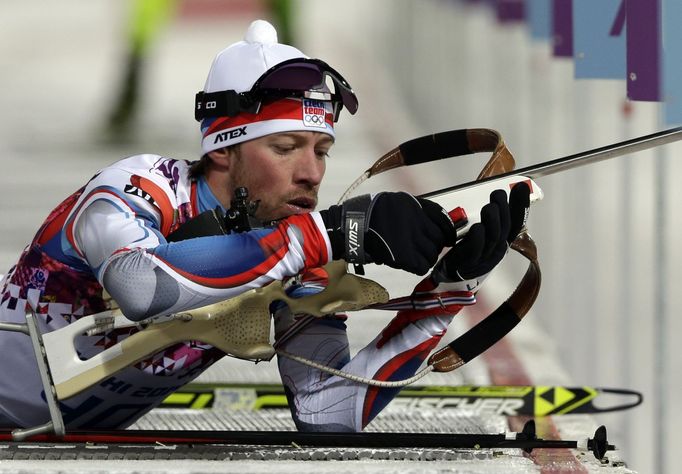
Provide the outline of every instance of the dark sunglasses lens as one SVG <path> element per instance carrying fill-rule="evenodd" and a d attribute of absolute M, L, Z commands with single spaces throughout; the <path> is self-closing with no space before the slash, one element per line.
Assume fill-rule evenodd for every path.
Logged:
<path fill-rule="evenodd" d="M 316 89 L 329 90 L 325 83 L 326 74 L 333 79 L 335 94 L 340 95 L 343 104 L 352 115 L 358 110 L 358 101 L 349 84 L 335 71 L 324 63 L 310 62 L 295 62 L 276 67 L 259 80 L 256 87 L 260 89 L 280 89 L 302 91 Z"/>
<path fill-rule="evenodd" d="M 358 100 L 355 94 L 349 89 L 343 86 L 336 83 L 336 86 L 339 91 L 342 98 L 343 105 L 346 107 L 350 114 L 355 114 L 358 109 Z"/>
<path fill-rule="evenodd" d="M 265 89 L 309 90 L 320 85 L 322 81 L 322 74 L 316 66 L 309 64 L 298 63 L 300 64 L 285 65 L 274 70 L 260 81 L 259 87 Z"/>

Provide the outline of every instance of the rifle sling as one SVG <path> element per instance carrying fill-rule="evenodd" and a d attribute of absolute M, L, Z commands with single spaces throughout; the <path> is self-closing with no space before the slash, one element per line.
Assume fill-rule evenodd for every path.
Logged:
<path fill-rule="evenodd" d="M 482 353 L 510 332 L 527 313 L 536 300 L 541 284 L 541 274 L 535 243 L 525 228 L 511 244 L 511 248 L 530 261 L 525 274 L 512 294 L 498 307 L 480 322 L 429 358 L 428 363 L 436 372 L 445 372 L 457 369 Z M 384 155 L 365 172 L 366 178 L 394 168 L 433 161 L 445 158 L 480 152 L 491 151 L 492 155 L 479 174 L 477 181 L 512 171 L 515 165 L 515 161 L 499 133 L 490 129 L 478 128 L 456 130 L 420 137 L 404 143 Z"/>

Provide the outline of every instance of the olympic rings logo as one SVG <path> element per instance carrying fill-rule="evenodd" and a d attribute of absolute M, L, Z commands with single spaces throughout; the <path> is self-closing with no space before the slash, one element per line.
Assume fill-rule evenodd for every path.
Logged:
<path fill-rule="evenodd" d="M 307 114 L 303 117 L 305 122 L 314 124 L 318 126 L 322 126 L 325 122 L 324 117 L 317 115 L 313 115 Z"/>

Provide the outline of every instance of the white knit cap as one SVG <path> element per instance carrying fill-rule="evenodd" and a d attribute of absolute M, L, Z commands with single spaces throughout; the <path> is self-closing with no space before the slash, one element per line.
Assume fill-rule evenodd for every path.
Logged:
<path fill-rule="evenodd" d="M 205 153 L 220 148 L 274 133 L 289 131 L 317 131 L 334 136 L 332 104 L 325 102 L 307 99 L 285 98 L 262 106 L 257 114 L 243 112 L 233 117 L 206 118 L 201 121 L 202 147 Z M 218 53 L 213 62 L 204 87 L 205 93 L 233 90 L 238 93 L 249 91 L 257 80 L 269 69 L 284 61 L 297 58 L 308 58 L 301 51 L 291 46 L 278 43 L 276 29 L 265 20 L 255 20 L 249 27 L 242 41 L 235 43 Z"/>

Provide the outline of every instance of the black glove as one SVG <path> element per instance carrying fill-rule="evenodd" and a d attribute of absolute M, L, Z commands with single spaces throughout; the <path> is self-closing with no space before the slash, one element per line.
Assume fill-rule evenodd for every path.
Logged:
<path fill-rule="evenodd" d="M 493 191 L 490 196 L 490 202 L 481 209 L 481 222 L 472 225 L 469 231 L 443 258 L 434 271 L 434 279 L 440 282 L 456 282 L 476 279 L 489 273 L 504 257 L 509 246 L 514 240 L 525 225 L 530 204 L 530 188 L 524 181 L 514 186 L 511 190 L 508 203 L 505 191 L 501 190 Z"/>
<path fill-rule="evenodd" d="M 338 206 L 334 206 L 320 212 L 331 242 L 333 259 L 344 259 L 352 264 L 377 263 L 423 275 L 433 266 L 443 248 L 454 245 L 456 238 L 456 231 L 451 218 L 443 208 L 434 202 L 419 198 L 403 192 L 383 192 L 374 196 L 364 195 L 353 198 Z"/>

